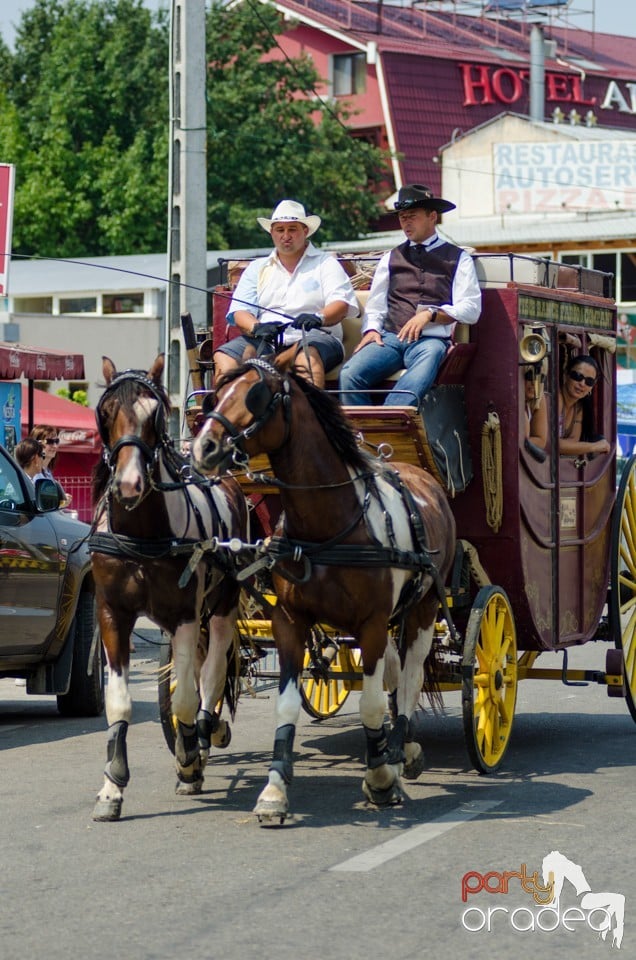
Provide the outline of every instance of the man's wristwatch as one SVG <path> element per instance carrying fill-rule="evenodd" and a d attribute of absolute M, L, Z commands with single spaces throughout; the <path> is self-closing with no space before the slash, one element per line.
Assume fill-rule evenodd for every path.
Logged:
<path fill-rule="evenodd" d="M 431 316 L 430 323 L 435 323 L 437 319 L 438 314 L 438 310 L 435 308 L 429 308 L 429 309 Z"/>

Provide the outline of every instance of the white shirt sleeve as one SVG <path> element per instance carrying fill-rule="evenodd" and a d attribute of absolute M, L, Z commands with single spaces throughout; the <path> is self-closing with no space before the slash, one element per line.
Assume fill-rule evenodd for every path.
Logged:
<path fill-rule="evenodd" d="M 481 290 L 472 257 L 463 250 L 459 259 L 452 286 L 452 304 L 441 304 L 439 308 L 459 323 L 472 324 L 477 322 L 481 313 L 482 298 Z"/>
<path fill-rule="evenodd" d="M 389 264 L 390 252 L 383 255 L 378 264 L 374 274 L 368 299 L 365 308 L 362 335 L 371 330 L 381 332 L 384 326 L 384 322 L 388 314 Z"/>
<path fill-rule="evenodd" d="M 258 317 L 259 310 L 257 292 L 257 283 L 259 270 L 264 260 L 260 258 L 253 261 L 246 267 L 241 276 L 235 290 L 229 306 L 226 318 L 228 323 L 234 324 L 234 312 L 238 310 L 246 310 Z"/>

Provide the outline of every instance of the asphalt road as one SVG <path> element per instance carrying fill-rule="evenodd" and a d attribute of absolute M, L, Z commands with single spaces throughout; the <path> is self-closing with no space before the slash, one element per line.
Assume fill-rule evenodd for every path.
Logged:
<path fill-rule="evenodd" d="M 632 862 L 636 748 L 636 729 L 623 700 L 609 699 L 603 687 L 565 687 L 557 682 L 526 681 L 520 685 L 514 732 L 502 772 L 490 777 L 478 777 L 466 759 L 458 695 L 447 695 L 445 717 L 420 716 L 428 767 L 417 783 L 406 783 L 404 805 L 384 812 L 367 807 L 361 793 L 363 739 L 353 694 L 337 717 L 320 724 L 302 715 L 296 739 L 297 758 L 291 794 L 292 816 L 283 828 L 261 829 L 250 812 L 265 779 L 273 735 L 273 691 L 241 700 L 229 750 L 215 753 L 201 797 L 176 797 L 172 759 L 163 741 L 156 704 L 157 649 L 138 640 L 132 679 L 135 713 L 128 740 L 132 775 L 119 824 L 93 823 L 91 813 L 106 758 L 105 720 L 69 720 L 57 716 L 54 698 L 31 698 L 11 680 L 0 680 L 0 846 L 3 868 L 0 878 L 0 956 L 5 960 L 28 957 L 145 960 L 248 960 L 270 956 L 280 960 L 356 960 L 378 955 L 397 960 L 471 958 L 507 959 L 519 953 L 583 960 L 607 956 L 615 950 L 595 932 L 606 915 L 581 908 L 581 892 L 565 880 L 558 914 L 542 914 L 532 895 L 532 881 L 509 876 L 505 893 L 503 871 L 541 880 L 542 859 L 553 850 L 579 867 L 592 893 L 605 891 L 626 896 L 622 954 L 633 956 L 636 948 L 636 884 Z M 604 647 L 591 644 L 571 655 L 571 666 L 603 667 Z M 541 666 L 555 666 L 555 656 L 542 656 Z"/>

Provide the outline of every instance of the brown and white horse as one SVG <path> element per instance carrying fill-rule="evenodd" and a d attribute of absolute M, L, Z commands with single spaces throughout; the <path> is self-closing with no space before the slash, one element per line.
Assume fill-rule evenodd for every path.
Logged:
<path fill-rule="evenodd" d="M 106 702 L 109 737 L 104 781 L 92 816 L 96 820 L 117 820 L 120 816 L 124 789 L 129 779 L 126 738 L 133 707 L 128 683 L 131 634 L 138 616 L 145 615 L 171 636 L 176 684 L 172 697 L 172 711 L 176 719 L 175 748 L 178 793 L 200 793 L 210 741 L 222 747 L 229 742 L 229 730 L 215 713 L 215 706 L 226 691 L 227 664 L 232 652 L 239 593 L 229 552 L 222 544 L 233 538 L 246 539 L 246 502 L 236 482 L 228 479 L 214 485 L 194 483 L 187 460 L 175 451 L 164 426 L 170 404 L 161 383 L 165 359 L 160 354 L 149 371 L 117 371 L 109 358 L 102 358 L 106 388 L 96 409 L 97 420 L 105 452 L 94 478 L 94 527 L 90 541 L 99 625 L 109 668 Z M 205 551 L 193 553 L 198 545 L 205 544 Z M 200 633 L 206 650 L 201 656 Z"/>
<path fill-rule="evenodd" d="M 300 706 L 299 680 L 310 627 L 324 621 L 355 638 L 361 650 L 364 675 L 359 714 L 366 734 L 367 764 L 362 788 L 369 801 L 379 805 L 395 804 L 401 799 L 399 777 L 416 778 L 423 768 L 421 745 L 409 739 L 409 722 L 423 689 L 425 660 L 430 653 L 441 584 L 451 566 L 455 547 L 455 524 L 443 490 L 427 472 L 405 464 L 383 466 L 363 453 L 348 422 L 333 398 L 288 371 L 293 350 L 282 353 L 273 363 L 253 358 L 219 381 L 215 405 L 192 447 L 192 463 L 199 472 L 220 473 L 249 456 L 267 452 L 279 488 L 284 514 L 266 551 L 276 560 L 272 573 L 277 600 L 271 622 L 280 662 L 275 741 L 268 782 L 254 807 L 261 823 L 283 822 L 288 811 L 287 789 L 293 774 L 292 748 Z M 392 693 L 394 722 L 391 732 L 386 729 L 383 679 Z M 397 622 L 397 643 L 388 640 L 388 623 Z"/>

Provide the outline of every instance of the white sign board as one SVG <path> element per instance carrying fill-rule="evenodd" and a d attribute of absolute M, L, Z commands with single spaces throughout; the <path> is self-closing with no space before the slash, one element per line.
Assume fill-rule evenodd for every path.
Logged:
<path fill-rule="evenodd" d="M 8 288 L 8 278 L 11 250 L 13 213 L 14 177 L 14 165 L 0 164 L 0 296 L 6 296 Z"/>
<path fill-rule="evenodd" d="M 632 140 L 557 140 L 546 142 L 497 143 L 493 145 L 494 199 L 496 213 L 550 213 L 585 210 L 610 211 L 636 209 L 636 138 Z"/>

